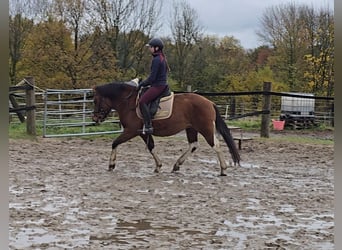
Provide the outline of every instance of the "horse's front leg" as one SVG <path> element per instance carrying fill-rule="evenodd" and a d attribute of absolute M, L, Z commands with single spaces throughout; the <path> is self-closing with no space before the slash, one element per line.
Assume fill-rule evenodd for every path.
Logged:
<path fill-rule="evenodd" d="M 114 147 L 112 147 L 112 149 L 109 162 L 109 166 L 108 171 L 110 171 L 114 170 L 116 162 L 116 146 Z"/>
<path fill-rule="evenodd" d="M 114 170 L 116 164 L 117 146 L 127 141 L 136 136 L 136 134 L 135 133 L 131 133 L 127 131 L 125 131 L 115 139 L 112 144 L 112 149 L 109 162 L 109 166 L 108 170 L 110 171 Z"/>
<path fill-rule="evenodd" d="M 142 138 L 147 146 L 149 151 L 153 157 L 155 161 L 155 165 L 156 165 L 154 172 L 157 173 L 159 173 L 162 166 L 162 163 L 158 156 L 155 154 L 154 149 L 154 140 L 152 136 L 150 135 L 141 135 Z"/>

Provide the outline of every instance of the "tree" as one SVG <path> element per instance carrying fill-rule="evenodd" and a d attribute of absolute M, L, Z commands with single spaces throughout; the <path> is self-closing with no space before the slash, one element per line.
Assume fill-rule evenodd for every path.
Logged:
<path fill-rule="evenodd" d="M 301 66 L 302 66 L 301 62 L 307 47 L 307 41 L 305 38 L 305 28 L 303 25 L 303 20 L 302 9 L 306 7 L 303 5 L 298 7 L 294 2 L 277 6 L 273 6 L 266 9 L 261 19 L 262 30 L 257 33 L 262 40 L 272 46 L 275 50 L 274 69 L 279 72 L 278 76 L 289 85 L 291 90 L 300 90 L 302 83 L 303 75 Z"/>
<path fill-rule="evenodd" d="M 79 47 L 80 39 L 80 35 L 86 33 L 86 26 L 89 30 L 89 24 L 86 19 L 86 10 L 87 8 L 85 0 L 55 0 L 55 14 L 57 18 L 63 21 L 70 30 L 72 30 L 74 37 L 73 41 L 74 43 L 74 50 L 77 51 Z"/>
<path fill-rule="evenodd" d="M 309 47 L 307 53 L 304 58 L 307 65 L 305 76 L 308 83 L 307 86 L 307 90 L 321 95 L 332 96 L 334 89 L 334 19 L 332 13 L 327 9 L 322 9 L 316 14 L 313 10 L 307 9 L 305 13 L 305 25 L 307 26 L 309 43 Z"/>
<path fill-rule="evenodd" d="M 334 60 L 333 56 L 334 44 L 333 45 L 334 37 L 333 16 L 332 12 L 327 9 L 317 12 L 311 7 L 304 5 L 297 6 L 293 3 L 276 6 L 267 8 L 262 17 L 261 22 L 262 29 L 257 33 L 263 40 L 271 46 L 273 50 L 272 55 L 268 57 L 268 65 L 270 65 L 278 80 L 288 84 L 290 91 L 307 91 L 319 94 L 325 94 L 329 96 L 333 93 L 334 76 L 333 67 Z"/>
<path fill-rule="evenodd" d="M 101 37 L 95 34 L 88 35 L 91 37 L 81 37 L 79 47 L 77 51 L 74 50 L 74 44 L 72 38 L 72 32 L 67 28 L 63 22 L 51 18 L 47 21 L 41 22 L 35 26 L 27 39 L 27 43 L 23 51 L 23 57 L 20 62 L 21 68 L 21 74 L 34 76 L 38 85 L 42 88 L 59 88 L 63 89 L 68 88 L 88 88 L 95 84 L 94 80 L 99 81 L 107 81 L 112 79 L 117 73 L 115 69 L 115 59 L 110 52 L 110 45 L 101 42 Z"/>
<path fill-rule="evenodd" d="M 26 40 L 31 32 L 33 25 L 33 21 L 24 17 L 20 14 L 16 14 L 14 17 L 10 16 L 9 19 L 9 73 L 11 86 L 12 85 L 16 84 L 18 80 L 17 77 L 17 67 L 19 62 L 22 58 L 22 51 L 25 46 L 27 42 Z"/>
<path fill-rule="evenodd" d="M 115 56 L 118 60 L 117 65 L 123 72 L 131 71 L 135 72 L 135 75 L 139 74 L 145 71 L 143 62 L 145 54 L 145 45 L 153 34 L 160 28 L 160 14 L 163 1 L 153 0 L 143 0 L 139 1 L 129 0 L 103 0 L 101 1 L 93 0 L 92 3 L 94 15 L 99 17 L 98 27 L 100 27 L 110 43 Z"/>
<path fill-rule="evenodd" d="M 262 69 L 264 67 L 268 65 L 268 60 L 271 55 L 272 57 L 273 50 L 267 46 L 261 46 L 255 49 L 247 51 L 248 57 L 255 70 L 258 71 L 258 69 Z"/>
<path fill-rule="evenodd" d="M 22 51 L 25 46 L 27 38 L 31 31 L 34 24 L 34 18 L 40 16 L 39 13 L 41 13 L 47 8 L 48 4 L 44 3 L 38 5 L 39 0 L 29 1 L 17 0 L 9 1 L 9 65 L 9 76 L 11 84 L 16 84 L 18 80 L 18 65 L 22 57 Z"/>
<path fill-rule="evenodd" d="M 174 43 L 173 64 L 173 71 L 172 75 L 178 82 L 183 89 L 186 84 L 192 84 L 191 74 L 191 70 L 193 66 L 191 62 L 191 55 L 193 52 L 193 48 L 195 44 L 199 41 L 202 35 L 202 28 L 199 22 L 198 15 L 194 9 L 190 7 L 191 6 L 182 0 L 178 2 L 174 1 L 173 4 L 173 8 L 171 25 L 171 29 L 172 39 Z"/>

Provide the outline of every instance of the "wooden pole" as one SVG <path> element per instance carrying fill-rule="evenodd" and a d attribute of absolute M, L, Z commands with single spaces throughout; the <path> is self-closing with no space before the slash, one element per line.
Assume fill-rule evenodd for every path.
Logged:
<path fill-rule="evenodd" d="M 26 121 L 26 126 L 27 134 L 36 136 L 36 133 L 35 108 L 31 109 L 26 111 L 27 116 Z M 26 80 L 28 85 L 32 87 L 26 90 L 26 106 L 29 107 L 34 107 L 35 105 L 35 95 L 34 82 L 34 78 L 32 77 L 26 77 L 25 80 Z"/>
<path fill-rule="evenodd" d="M 236 100 L 235 96 L 232 96 L 230 100 L 230 117 L 235 117 L 236 113 Z"/>
<path fill-rule="evenodd" d="M 9 94 L 9 99 L 14 109 L 15 108 L 19 108 L 19 106 L 15 99 L 15 97 L 11 94 Z M 17 111 L 16 113 L 21 123 L 24 123 L 25 122 L 25 118 L 23 114 L 22 115 L 22 111 Z"/>
<path fill-rule="evenodd" d="M 270 119 L 271 113 L 270 115 L 271 105 L 271 96 L 269 93 L 271 90 L 271 82 L 264 82 L 263 86 L 263 90 L 265 93 L 263 99 L 263 111 L 265 111 L 266 110 L 270 112 L 267 114 L 262 114 L 261 126 L 260 135 L 262 137 L 269 138 L 270 126 Z"/>

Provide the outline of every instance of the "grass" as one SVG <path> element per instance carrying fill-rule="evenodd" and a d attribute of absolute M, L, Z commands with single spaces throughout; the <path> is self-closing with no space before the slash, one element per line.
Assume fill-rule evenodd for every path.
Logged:
<path fill-rule="evenodd" d="M 334 139 L 325 139 L 317 137 L 317 138 L 305 136 L 300 136 L 300 132 L 304 134 L 309 133 L 315 133 L 315 132 L 319 133 L 324 131 L 329 132 L 334 131 L 334 128 L 326 125 L 322 123 L 319 126 L 303 130 L 299 130 L 285 129 L 284 132 L 287 132 L 285 136 L 275 136 L 268 138 L 259 138 L 257 139 L 264 140 L 283 141 L 295 143 L 306 144 L 334 145 Z M 255 120 L 233 120 L 227 122 L 228 127 L 233 126 L 240 127 L 243 131 L 250 132 L 255 132 L 259 133 L 261 126 L 261 122 L 260 118 Z M 281 131 L 278 132 L 281 134 Z M 272 127 L 271 130 L 272 132 Z"/>
<path fill-rule="evenodd" d="M 330 139 L 314 138 L 302 136 L 299 136 L 295 134 L 293 135 L 288 135 L 281 137 L 259 138 L 261 139 L 259 140 L 269 140 L 283 142 L 289 142 L 301 144 L 307 144 L 326 145 L 334 145 L 334 140 Z"/>
<path fill-rule="evenodd" d="M 43 125 L 39 123 L 36 126 L 36 136 L 26 134 L 26 123 L 9 123 L 9 138 L 14 139 L 33 139 L 37 137 L 35 136 L 43 137 Z M 60 135 L 58 134 L 78 134 L 82 133 L 82 126 L 74 127 L 55 127 L 47 128 L 46 132 L 46 136 L 54 134 Z M 85 126 L 85 132 L 98 132 L 118 130 L 120 129 L 118 124 L 114 123 L 104 123 L 98 126 Z M 83 135 L 71 136 L 86 139 L 105 138 L 109 138 L 113 139 L 113 135 L 115 136 L 118 134 L 112 133 L 108 134 L 94 135 Z"/>
<path fill-rule="evenodd" d="M 268 138 L 259 138 L 262 140 L 270 140 L 287 141 L 295 143 L 305 143 L 314 144 L 333 145 L 335 140 L 318 138 L 303 136 L 298 135 L 297 130 L 288 130 L 284 131 L 294 132 L 292 136 L 291 133 L 287 133 L 286 136 L 276 136 Z M 37 136 L 42 137 L 43 135 L 43 125 L 39 123 L 36 126 L 36 136 L 29 135 L 26 132 L 26 123 L 9 123 L 9 138 L 14 139 L 27 139 L 34 140 Z M 250 132 L 260 132 L 260 120 L 234 120 L 227 122 L 228 126 L 235 126 L 240 127 L 243 131 Z M 98 126 L 86 126 L 86 132 L 108 131 L 120 129 L 118 123 L 104 123 Z M 47 134 L 63 134 L 67 133 L 71 134 L 83 132 L 81 127 L 54 127 L 51 129 L 49 129 Z M 112 139 L 119 135 L 116 133 L 109 133 L 111 134 L 91 135 L 84 135 L 80 136 L 64 137 L 65 138 L 71 138 L 94 139 L 98 138 L 107 139 Z M 333 128 L 322 125 L 311 129 L 300 130 L 305 133 L 325 131 L 333 131 Z"/>
<path fill-rule="evenodd" d="M 226 122 L 228 126 L 235 126 L 239 127 L 245 131 L 260 131 L 261 125 L 261 120 L 259 119 L 257 120 L 233 120 Z M 316 127 L 308 128 L 302 131 L 333 131 L 334 129 L 333 127 L 325 125 L 323 122 Z M 284 130 L 291 131 L 296 131 L 287 128 L 287 129 Z M 272 127 L 272 124 L 270 124 L 270 127 Z"/>
<path fill-rule="evenodd" d="M 253 131 L 260 130 L 260 126 L 261 122 L 260 120 L 232 120 L 227 122 L 226 122 L 228 126 L 234 126 L 239 127 L 245 131 Z"/>
<path fill-rule="evenodd" d="M 8 132 L 9 138 L 14 139 L 28 139 L 33 140 L 37 137 L 33 135 L 28 135 L 26 132 L 26 124 L 24 123 L 16 123 L 14 124 L 10 124 L 8 128 L 9 128 Z"/>

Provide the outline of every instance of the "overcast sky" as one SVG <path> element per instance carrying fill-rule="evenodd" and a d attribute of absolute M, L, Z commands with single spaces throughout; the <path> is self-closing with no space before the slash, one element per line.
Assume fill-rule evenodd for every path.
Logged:
<path fill-rule="evenodd" d="M 332 11 L 334 8 L 334 0 L 186 0 L 187 2 L 198 14 L 200 23 L 203 27 L 205 34 L 216 35 L 220 37 L 227 36 L 232 36 L 239 40 L 242 46 L 246 49 L 250 49 L 255 48 L 261 45 L 255 32 L 260 28 L 260 19 L 266 8 L 286 3 L 305 4 L 309 6 L 313 6 L 316 10 L 322 7 L 329 7 Z M 168 6 L 172 1 L 164 1 L 164 8 Z"/>

